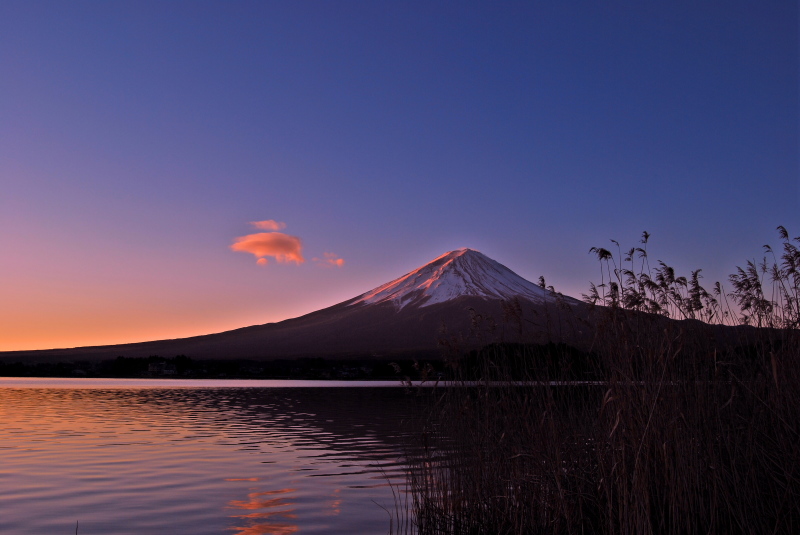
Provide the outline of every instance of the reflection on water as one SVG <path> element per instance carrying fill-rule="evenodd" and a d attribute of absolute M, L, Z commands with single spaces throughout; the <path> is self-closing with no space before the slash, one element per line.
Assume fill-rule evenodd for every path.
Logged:
<path fill-rule="evenodd" d="M 80 520 L 80 533 L 222 533 L 249 534 L 332 533 L 387 533 L 388 518 L 381 506 L 394 509 L 394 497 L 388 481 L 404 486 L 402 458 L 404 436 L 414 415 L 414 398 L 395 388 L 105 388 L 53 388 L 0 388 L 0 533 L 69 533 Z"/>
<path fill-rule="evenodd" d="M 264 534 L 283 535 L 297 532 L 300 528 L 295 524 L 280 521 L 284 519 L 296 519 L 298 515 L 294 514 L 293 502 L 289 501 L 292 496 L 280 496 L 297 491 L 291 488 L 272 491 L 252 492 L 248 495 L 248 501 L 241 501 L 233 500 L 228 504 L 229 508 L 260 511 L 244 514 L 231 515 L 236 518 L 246 519 L 248 526 L 233 528 L 240 535 Z"/>

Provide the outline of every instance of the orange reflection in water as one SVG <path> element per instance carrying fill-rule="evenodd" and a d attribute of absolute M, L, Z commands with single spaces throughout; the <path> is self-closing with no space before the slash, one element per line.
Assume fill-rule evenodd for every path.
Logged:
<path fill-rule="evenodd" d="M 228 503 L 228 508 L 249 511 L 258 511 L 245 514 L 231 515 L 231 517 L 251 521 L 261 521 L 275 517 L 286 519 L 295 519 L 293 502 L 286 500 L 286 495 L 297 491 L 293 487 L 279 490 L 254 492 L 248 493 L 248 500 L 233 500 Z M 258 522 L 245 526 L 228 528 L 232 531 L 236 531 L 237 535 L 288 535 L 299 531 L 299 527 L 295 524 L 284 522 Z M 257 510 L 267 509 L 265 512 Z"/>
<path fill-rule="evenodd" d="M 340 495 L 341 489 L 338 488 L 333 491 L 332 499 L 329 504 L 330 511 L 327 513 L 332 516 L 337 516 L 341 513 L 341 509 L 342 499 Z"/>
<path fill-rule="evenodd" d="M 229 528 L 232 530 L 236 530 L 236 535 L 289 535 L 297 532 L 299 529 L 296 525 L 288 524 L 276 524 L 262 524 L 239 528 Z"/>

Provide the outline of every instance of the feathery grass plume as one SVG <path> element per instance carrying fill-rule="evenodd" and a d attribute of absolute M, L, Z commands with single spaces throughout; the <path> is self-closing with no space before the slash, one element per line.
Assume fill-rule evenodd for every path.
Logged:
<path fill-rule="evenodd" d="M 565 344 L 489 343 L 468 355 L 454 353 L 447 357 L 455 365 L 445 383 L 431 391 L 428 425 L 409 454 L 410 521 L 403 524 L 405 533 L 434 534 L 604 533 L 619 534 L 800 533 L 800 273 L 800 238 L 790 239 L 785 227 L 778 228 L 783 248 L 780 258 L 768 248 L 768 259 L 750 262 L 730 276 L 730 294 L 717 282 L 710 293 L 702 286 L 699 268 L 685 278 L 661 260 L 651 269 L 646 248 L 651 234 L 642 233 L 642 246 L 618 253 L 619 265 L 607 248 L 591 248 L 601 266 L 601 285 L 592 284 L 584 297 L 592 311 L 587 326 L 594 330 L 589 348 L 571 348 Z M 532 324 L 520 320 L 521 310 L 507 308 L 515 329 Z M 501 328 L 481 335 L 485 342 L 506 331 Z M 486 327 L 485 318 L 475 319 L 477 329 Z"/>

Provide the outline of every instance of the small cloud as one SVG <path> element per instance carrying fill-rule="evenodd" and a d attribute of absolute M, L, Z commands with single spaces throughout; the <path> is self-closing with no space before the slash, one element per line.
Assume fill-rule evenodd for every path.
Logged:
<path fill-rule="evenodd" d="M 329 266 L 341 267 L 345 263 L 344 259 L 340 258 L 336 254 L 327 252 L 322 255 L 324 256 L 322 259 L 318 258 L 313 258 L 313 261 L 324 265 Z"/>
<path fill-rule="evenodd" d="M 271 257 L 280 263 L 292 262 L 299 264 L 306 262 L 302 255 L 302 243 L 300 238 L 279 232 L 269 232 L 251 234 L 236 238 L 234 243 L 230 247 L 233 251 L 250 253 L 256 256 L 260 265 L 265 265 L 269 262 L 266 257 Z"/>
<path fill-rule="evenodd" d="M 276 231 L 286 228 L 286 224 L 284 222 L 280 222 L 273 220 L 265 220 L 261 221 L 254 221 L 249 223 L 256 228 L 261 230 Z"/>
<path fill-rule="evenodd" d="M 270 262 L 265 258 L 260 258 L 257 260 L 257 264 L 262 265 L 266 265 Z"/>

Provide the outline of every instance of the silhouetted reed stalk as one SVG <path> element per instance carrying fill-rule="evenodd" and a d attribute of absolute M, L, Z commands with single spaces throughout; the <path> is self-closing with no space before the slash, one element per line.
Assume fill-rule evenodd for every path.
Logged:
<path fill-rule="evenodd" d="M 750 262 L 729 278 L 734 291 L 726 295 L 719 284 L 709 293 L 699 284 L 699 270 L 683 278 L 661 261 L 652 269 L 647 258 L 647 233 L 641 245 L 617 257 L 604 248 L 593 248 L 602 268 L 601 285 L 590 287 L 586 322 L 595 332 L 588 352 L 592 368 L 583 377 L 598 379 L 594 383 L 568 386 L 550 381 L 577 378 L 563 367 L 536 365 L 543 353 L 523 344 L 489 346 L 479 354 L 477 367 L 467 372 L 459 353 L 453 356 L 454 378 L 432 392 L 431 420 L 410 458 L 410 517 L 401 532 L 425 534 L 584 533 L 633 534 L 692 533 L 800 533 L 800 330 L 800 252 L 784 228 L 778 227 L 784 251 L 759 263 Z M 569 362 L 568 347 L 550 343 L 546 357 L 550 362 Z"/>

